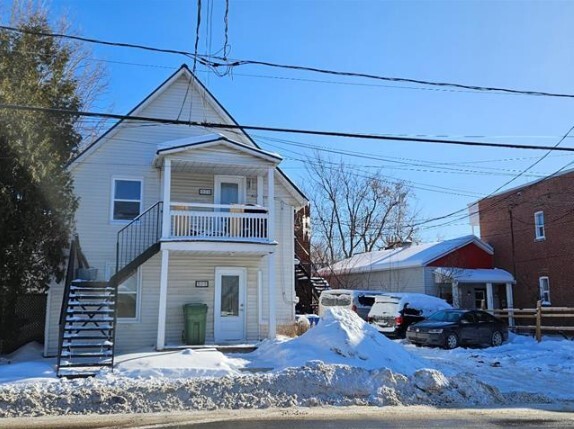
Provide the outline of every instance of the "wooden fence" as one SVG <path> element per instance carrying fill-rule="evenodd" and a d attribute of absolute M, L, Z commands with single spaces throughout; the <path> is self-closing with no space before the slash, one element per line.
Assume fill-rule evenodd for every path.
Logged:
<path fill-rule="evenodd" d="M 574 307 L 549 307 L 543 306 L 539 300 L 535 308 L 517 309 L 519 308 L 510 308 L 493 310 L 492 313 L 499 318 L 506 319 L 513 330 L 525 330 L 534 331 L 536 340 L 541 342 L 542 331 L 567 332 L 574 332 Z M 556 326 L 554 323 L 550 325 L 544 325 L 544 321 L 552 320 L 561 319 L 561 323 L 572 322 L 567 326 Z M 512 322 L 517 319 L 534 319 L 534 324 L 516 324 Z"/>

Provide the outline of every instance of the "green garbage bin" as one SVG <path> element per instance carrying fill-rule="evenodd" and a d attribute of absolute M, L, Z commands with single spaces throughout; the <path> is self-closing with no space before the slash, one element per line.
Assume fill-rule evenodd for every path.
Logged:
<path fill-rule="evenodd" d="M 183 306 L 184 314 L 184 342 L 188 345 L 203 345 L 205 342 L 206 320 L 206 316 L 208 305 L 201 303 L 191 303 Z"/>

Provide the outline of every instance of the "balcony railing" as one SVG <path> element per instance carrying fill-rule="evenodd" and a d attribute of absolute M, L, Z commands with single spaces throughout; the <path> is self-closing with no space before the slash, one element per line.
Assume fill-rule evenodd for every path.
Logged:
<path fill-rule="evenodd" d="M 191 203 L 179 203 L 171 202 L 170 219 L 171 223 L 170 232 L 170 238 L 193 240 L 197 239 L 222 240 L 245 240 L 263 242 L 268 240 L 268 232 L 267 228 L 268 218 L 268 209 L 260 206 L 235 204 L 231 205 Z"/>

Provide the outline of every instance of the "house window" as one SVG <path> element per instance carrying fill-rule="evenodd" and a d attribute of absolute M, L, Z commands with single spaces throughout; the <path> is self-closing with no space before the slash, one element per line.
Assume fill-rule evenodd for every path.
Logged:
<path fill-rule="evenodd" d="M 138 305 L 139 279 L 138 273 L 134 274 L 121 284 L 118 287 L 117 304 L 117 317 L 126 320 L 136 320 L 138 316 Z"/>
<path fill-rule="evenodd" d="M 141 213 L 143 180 L 125 179 L 113 179 L 112 186 L 112 220 L 119 221 L 127 221 L 132 220 Z"/>
<path fill-rule="evenodd" d="M 534 214 L 535 222 L 535 235 L 537 240 L 541 240 L 545 239 L 544 219 L 544 215 L 543 211 L 539 211 Z"/>
<path fill-rule="evenodd" d="M 540 298 L 542 304 L 545 305 L 549 305 L 551 304 L 550 300 L 549 279 L 549 278 L 545 276 L 539 278 Z"/>

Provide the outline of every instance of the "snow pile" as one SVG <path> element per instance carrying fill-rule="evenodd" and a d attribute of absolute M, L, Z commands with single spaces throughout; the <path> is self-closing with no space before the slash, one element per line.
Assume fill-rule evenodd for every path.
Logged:
<path fill-rule="evenodd" d="M 406 374 L 412 374 L 418 369 L 430 366 L 427 361 L 414 356 L 405 350 L 403 346 L 388 339 L 354 313 L 346 309 L 335 307 L 327 309 L 319 324 L 303 335 L 294 339 L 286 341 L 275 340 L 266 342 L 254 352 L 245 357 L 254 362 L 249 366 L 272 368 L 277 370 L 292 367 L 304 366 L 309 361 L 319 361 L 330 364 L 344 364 L 367 369 L 389 368 L 394 372 Z"/>
<path fill-rule="evenodd" d="M 0 385 L 6 383 L 26 383 L 40 381 L 58 381 L 54 369 L 53 362 L 42 358 L 42 346 L 36 342 L 27 344 L 4 359 L 0 363 Z"/>
<path fill-rule="evenodd" d="M 244 365 L 240 359 L 231 359 L 215 349 L 203 349 L 197 350 L 187 349 L 178 351 L 158 353 L 160 352 L 133 353 L 119 356 L 116 360 L 116 365 L 114 369 L 114 375 L 122 377 L 144 377 L 148 378 L 153 377 L 183 378 L 200 377 L 216 377 L 238 375 L 240 370 Z"/>
<path fill-rule="evenodd" d="M 110 379 L 100 378 L 78 379 L 45 385 L 40 383 L 0 386 L 0 417 L 98 413 L 102 414 L 250 408 L 335 405 L 339 406 L 362 405 L 384 406 L 389 405 L 417 405 L 464 406 L 502 404 L 504 400 L 497 390 L 478 381 L 473 377 L 463 375 L 445 379 L 442 374 L 434 370 L 419 370 L 409 377 L 384 369 L 369 370 L 345 365 L 327 365 L 316 362 L 302 368 L 292 368 L 276 373 L 214 378 L 168 379 L 163 378 L 141 379 L 117 378 Z"/>
<path fill-rule="evenodd" d="M 574 387 L 571 382 L 574 378 L 574 341 L 547 336 L 539 343 L 531 337 L 509 333 L 509 341 L 500 346 L 481 349 L 459 348 L 451 350 L 420 348 L 405 344 L 406 349 L 429 362 L 429 366 L 438 369 L 448 376 L 464 373 L 473 373 L 484 382 L 497 387 L 508 398 L 515 397 L 517 401 L 526 396 L 539 396 L 539 402 L 545 402 L 549 400 L 574 400 Z"/>

